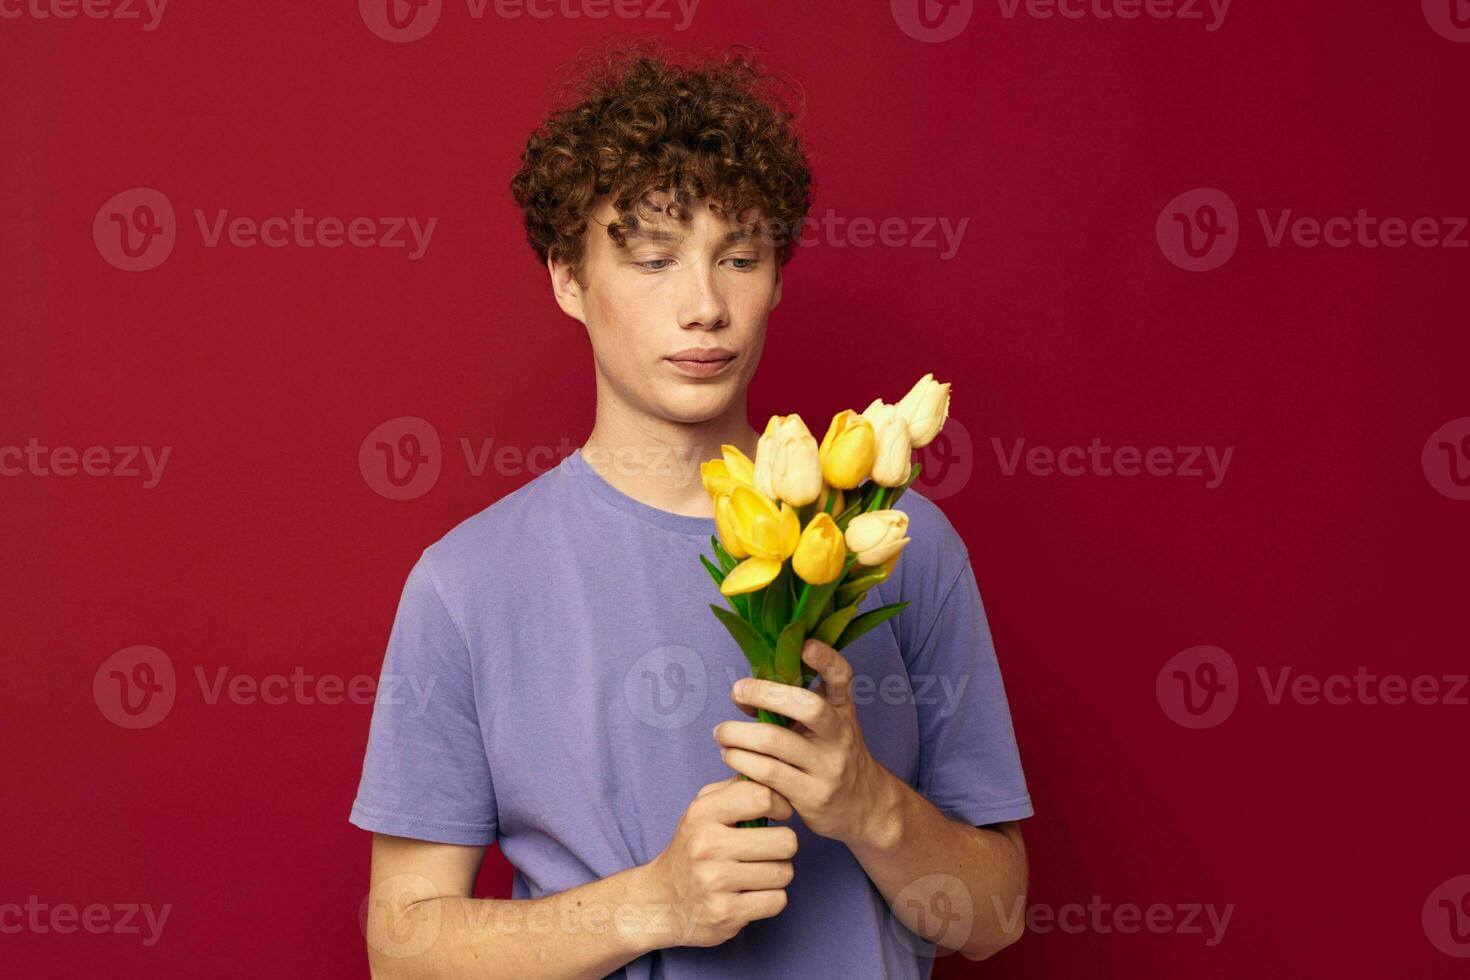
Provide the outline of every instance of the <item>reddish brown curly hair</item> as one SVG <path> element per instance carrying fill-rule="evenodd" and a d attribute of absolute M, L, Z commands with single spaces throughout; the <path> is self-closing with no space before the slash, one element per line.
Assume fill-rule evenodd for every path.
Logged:
<path fill-rule="evenodd" d="M 541 265 L 550 257 L 570 264 L 579 280 L 589 217 L 601 195 L 610 195 L 619 217 L 608 228 L 608 235 L 622 248 L 625 233 L 639 227 L 639 213 L 664 213 L 680 221 L 689 221 L 691 201 L 708 200 L 732 221 L 770 236 L 780 268 L 791 258 L 809 207 L 812 180 L 808 163 L 793 130 L 802 109 L 798 89 L 763 69 L 757 57 L 741 46 L 691 65 L 676 64 L 651 41 L 615 42 L 569 78 L 571 103 L 555 110 L 529 137 L 510 190 L 524 214 L 527 239 Z M 671 199 L 664 208 L 653 204 L 649 196 L 667 191 Z"/>

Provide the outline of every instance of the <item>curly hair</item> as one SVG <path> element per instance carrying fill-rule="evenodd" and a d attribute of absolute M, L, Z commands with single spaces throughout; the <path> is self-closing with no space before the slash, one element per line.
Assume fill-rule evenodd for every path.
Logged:
<path fill-rule="evenodd" d="M 639 227 L 639 214 L 664 213 L 681 222 L 689 221 L 693 200 L 707 200 L 741 227 L 760 228 L 775 244 L 778 267 L 790 260 L 810 205 L 811 177 L 808 162 L 792 129 L 801 112 L 801 98 L 786 99 L 787 83 L 765 71 L 756 57 L 736 45 L 719 57 L 684 66 L 637 40 L 610 47 L 568 80 L 572 103 L 554 110 L 530 136 L 510 186 L 517 205 L 524 210 L 526 237 L 541 265 L 550 257 L 570 264 L 579 281 L 588 219 L 600 196 L 610 195 L 618 216 L 606 229 L 610 239 L 623 248 L 626 234 Z M 662 208 L 652 202 L 652 196 L 666 191 L 671 199 Z"/>

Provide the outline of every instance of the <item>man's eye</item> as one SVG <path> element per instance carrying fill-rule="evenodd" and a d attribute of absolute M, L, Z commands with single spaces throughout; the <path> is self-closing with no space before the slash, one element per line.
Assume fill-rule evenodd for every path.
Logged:
<path fill-rule="evenodd" d="M 636 263 L 639 266 L 647 269 L 650 271 L 660 271 L 664 267 L 660 265 L 655 267 L 657 263 L 667 263 L 673 260 L 664 258 L 644 261 Z"/>
<path fill-rule="evenodd" d="M 742 271 L 752 269 L 758 266 L 760 261 L 758 258 L 750 258 L 734 257 L 730 261 L 736 263 L 745 263 L 740 265 L 736 265 L 735 268 Z"/>

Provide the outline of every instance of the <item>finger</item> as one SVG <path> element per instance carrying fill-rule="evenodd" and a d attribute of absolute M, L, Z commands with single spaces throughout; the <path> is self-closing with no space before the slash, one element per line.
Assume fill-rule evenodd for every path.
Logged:
<path fill-rule="evenodd" d="M 699 809 L 698 817 L 727 825 L 764 816 L 776 820 L 788 819 L 794 812 L 791 803 L 782 795 L 770 787 L 747 779 L 743 780 L 733 776 L 730 785 L 694 802 L 691 806 Z"/>
<path fill-rule="evenodd" d="M 724 788 L 739 780 L 739 776 L 735 775 L 724 779 L 709 783 L 701 787 L 696 794 L 695 800 Z"/>
<path fill-rule="evenodd" d="M 746 921 L 773 917 L 785 909 L 787 902 L 787 894 L 784 889 L 769 889 L 771 890 L 747 891 L 739 893 L 735 897 L 737 915 Z"/>
<path fill-rule="evenodd" d="M 810 740 L 782 726 L 757 722 L 742 722 L 728 721 L 715 726 L 714 735 L 718 745 L 729 748 L 740 748 L 770 756 L 805 771 L 813 771 L 817 761 L 817 749 Z"/>
<path fill-rule="evenodd" d="M 822 679 L 824 697 L 835 706 L 842 706 L 850 702 L 850 687 L 853 673 L 850 662 L 831 646 L 813 638 L 807 640 L 803 646 L 802 655 L 804 661 L 818 671 Z"/>
<path fill-rule="evenodd" d="M 728 890 L 736 892 L 785 888 L 794 879 L 794 866 L 788 861 L 758 861 L 756 862 L 731 862 L 724 874 L 724 881 L 728 882 Z"/>
<path fill-rule="evenodd" d="M 814 777 L 786 763 L 767 755 L 737 748 L 726 748 L 721 750 L 721 756 L 725 763 L 754 782 L 768 787 L 792 802 L 811 798 L 817 781 Z"/>
<path fill-rule="evenodd" d="M 835 732 L 837 719 L 825 695 L 801 687 L 763 679 L 746 678 L 737 685 L 736 697 L 740 702 L 782 714 L 805 725 L 812 733 L 827 738 Z"/>
<path fill-rule="evenodd" d="M 758 717 L 758 710 L 753 706 L 746 704 L 736 697 L 732 685 L 731 700 L 733 704 L 746 715 L 752 717 Z"/>
<path fill-rule="evenodd" d="M 758 828 L 726 828 L 728 833 L 721 832 L 717 838 L 721 855 L 735 861 L 790 861 L 798 850 L 798 838 L 794 829 L 783 826 L 769 826 Z"/>

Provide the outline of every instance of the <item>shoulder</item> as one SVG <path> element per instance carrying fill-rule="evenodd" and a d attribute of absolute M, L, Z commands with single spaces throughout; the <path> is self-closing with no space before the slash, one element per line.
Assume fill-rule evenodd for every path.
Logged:
<path fill-rule="evenodd" d="M 907 563 L 935 570 L 946 585 L 950 582 L 969 559 L 968 546 L 945 512 L 939 505 L 911 487 L 901 497 L 895 508 L 907 514 L 909 519 L 908 536 L 911 539 L 896 567 L 901 567 Z"/>
<path fill-rule="evenodd" d="M 960 579 L 970 560 L 969 549 L 955 526 L 938 504 L 911 488 L 900 498 L 896 507 L 909 516 L 908 536 L 910 540 L 895 566 L 893 577 L 875 590 L 883 603 L 905 601 L 911 606 L 895 620 L 901 645 L 910 651 L 916 648 L 938 616 L 950 592 Z"/>
<path fill-rule="evenodd" d="M 561 497 L 568 492 L 567 475 L 563 467 L 552 467 L 459 523 L 423 551 L 419 564 L 452 606 L 456 597 L 462 598 L 506 573 L 511 565 L 524 566 L 524 562 L 538 552 L 536 537 L 546 529 L 549 514 L 559 510 Z"/>

